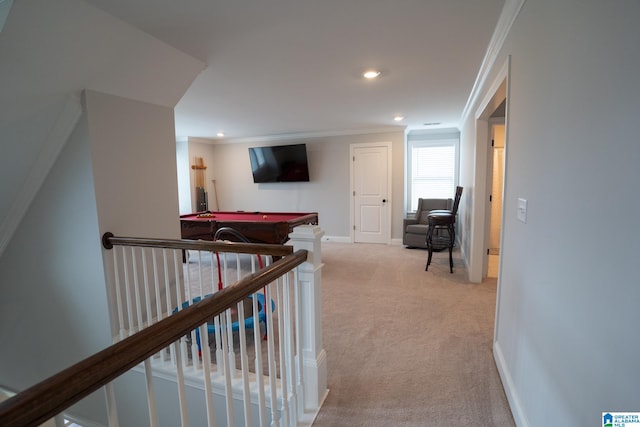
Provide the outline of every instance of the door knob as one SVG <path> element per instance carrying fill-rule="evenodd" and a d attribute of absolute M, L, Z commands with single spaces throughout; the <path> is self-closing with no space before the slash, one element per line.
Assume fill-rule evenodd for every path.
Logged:
<path fill-rule="evenodd" d="M 382 199 L 382 203 L 386 203 L 386 199 Z"/>

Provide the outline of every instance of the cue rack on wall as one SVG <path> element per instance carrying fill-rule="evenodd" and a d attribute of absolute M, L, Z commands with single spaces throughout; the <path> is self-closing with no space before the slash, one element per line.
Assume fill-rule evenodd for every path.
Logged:
<path fill-rule="evenodd" d="M 194 166 L 192 164 L 192 170 L 194 170 L 194 181 L 196 200 L 196 212 L 204 211 L 208 210 L 208 206 L 207 195 L 205 184 L 206 180 L 206 170 L 207 168 L 204 164 L 203 157 L 196 157 Z"/>

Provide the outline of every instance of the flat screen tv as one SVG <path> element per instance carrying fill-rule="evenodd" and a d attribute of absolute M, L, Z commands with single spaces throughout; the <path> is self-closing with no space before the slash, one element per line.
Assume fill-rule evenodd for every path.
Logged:
<path fill-rule="evenodd" d="M 249 148 L 249 153 L 253 178 L 255 183 L 289 182 L 305 182 L 309 181 L 309 176 L 306 147 L 306 144 L 296 144 L 292 145 L 270 146 Z"/>

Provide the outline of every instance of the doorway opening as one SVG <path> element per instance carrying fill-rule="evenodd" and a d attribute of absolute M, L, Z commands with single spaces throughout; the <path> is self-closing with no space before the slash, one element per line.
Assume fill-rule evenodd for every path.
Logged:
<path fill-rule="evenodd" d="M 500 252 L 500 241 L 502 218 L 504 171 L 505 125 L 504 118 L 494 114 L 490 120 L 490 133 L 491 143 L 489 147 L 487 174 L 488 181 L 487 188 L 490 192 L 488 207 L 489 211 L 487 216 L 488 220 L 487 257 L 487 272 L 486 277 L 491 278 L 497 278 Z M 504 100 L 503 105 L 507 102 Z"/>
<path fill-rule="evenodd" d="M 508 122 L 509 99 L 508 92 L 509 60 L 507 60 L 494 81 L 486 93 L 484 100 L 480 103 L 475 115 L 475 171 L 473 179 L 474 194 L 472 203 L 471 228 L 469 266 L 469 281 L 479 283 L 488 277 L 489 249 L 497 249 L 491 259 L 496 262 L 497 272 L 492 271 L 500 282 L 499 274 L 504 250 L 501 230 L 496 236 L 499 243 L 491 245 L 491 205 L 495 205 L 503 209 L 502 197 L 505 193 L 507 185 L 506 175 L 508 159 Z M 502 173 L 503 177 L 501 189 L 493 190 L 493 158 L 494 154 L 491 145 L 494 124 L 504 124 L 504 147 L 501 154 L 503 167 Z M 496 217 L 494 230 L 502 227 L 502 218 Z M 499 197 L 497 201 L 490 201 L 495 196 Z"/>
<path fill-rule="evenodd" d="M 482 244 L 478 246 L 482 251 L 481 279 L 490 278 L 498 278 L 501 247 L 501 232 L 504 186 L 504 173 L 506 142 L 506 110 L 507 106 L 506 79 L 501 82 L 482 112 L 477 118 L 477 128 L 482 133 L 477 136 L 477 149 L 478 153 L 484 153 L 482 157 L 486 158 L 483 175 L 483 191 L 477 195 L 480 201 L 484 200 L 479 206 L 483 219 L 477 224 L 485 230 L 479 235 Z"/>

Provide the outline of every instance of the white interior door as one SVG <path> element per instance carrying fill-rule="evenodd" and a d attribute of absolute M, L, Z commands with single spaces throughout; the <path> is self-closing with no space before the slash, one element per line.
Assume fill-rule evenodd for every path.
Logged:
<path fill-rule="evenodd" d="M 390 208 L 391 204 L 390 183 L 390 169 L 391 147 L 390 143 L 381 143 L 379 144 L 356 144 L 351 146 L 352 164 L 352 189 L 353 201 L 352 205 L 353 231 L 353 242 L 368 243 L 390 243 Z"/>

